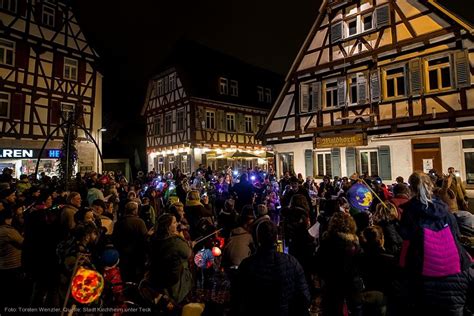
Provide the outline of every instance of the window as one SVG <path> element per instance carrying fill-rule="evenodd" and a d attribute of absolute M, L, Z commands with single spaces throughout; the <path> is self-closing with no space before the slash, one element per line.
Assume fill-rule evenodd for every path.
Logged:
<path fill-rule="evenodd" d="M 165 133 L 171 133 L 172 131 L 172 115 L 173 114 L 169 113 L 165 115 Z"/>
<path fill-rule="evenodd" d="M 369 14 L 362 17 L 362 31 L 364 32 L 372 29 L 373 27 L 373 18 L 372 13 Z"/>
<path fill-rule="evenodd" d="M 78 69 L 78 61 L 74 59 L 68 58 L 64 58 L 64 69 L 63 78 L 65 79 L 77 81 Z"/>
<path fill-rule="evenodd" d="M 267 103 L 271 103 L 272 102 L 271 93 L 271 89 L 267 88 L 265 90 L 265 95 L 266 101 Z"/>
<path fill-rule="evenodd" d="M 406 95 L 405 80 L 405 67 L 404 66 L 385 70 L 385 75 L 384 86 L 385 94 L 386 98 L 392 98 L 404 96 Z"/>
<path fill-rule="evenodd" d="M 17 4 L 18 0 L 0 0 L 0 8 L 11 12 L 16 13 L 17 11 Z"/>
<path fill-rule="evenodd" d="M 261 102 L 265 101 L 264 100 L 264 91 L 263 87 L 259 86 L 257 86 L 258 101 Z"/>
<path fill-rule="evenodd" d="M 428 92 L 433 91 L 437 91 L 441 90 L 450 89 L 452 85 L 451 82 L 451 70 L 450 72 L 451 65 L 449 56 L 433 59 L 427 61 L 426 70 L 427 68 L 427 88 Z"/>
<path fill-rule="evenodd" d="M 238 96 L 238 81 L 234 80 L 230 80 L 230 95 L 233 96 Z"/>
<path fill-rule="evenodd" d="M 75 104 L 69 103 L 61 102 L 61 115 L 63 120 L 66 120 L 74 116 L 75 112 Z"/>
<path fill-rule="evenodd" d="M 470 139 L 468 140 L 464 140 L 462 141 L 464 154 L 465 163 L 466 179 L 466 183 L 472 185 L 474 185 L 474 139 Z"/>
<path fill-rule="evenodd" d="M 231 113 L 227 113 L 226 116 L 226 123 L 227 131 L 231 132 L 235 132 L 235 114 Z"/>
<path fill-rule="evenodd" d="M 330 176 L 332 176 L 331 159 L 331 154 L 329 153 L 317 153 L 316 157 L 318 158 L 316 159 L 317 165 L 317 175 L 320 177 L 324 177 L 325 175 Z"/>
<path fill-rule="evenodd" d="M 337 81 L 333 81 L 335 82 L 328 82 L 325 84 L 326 94 L 326 99 L 325 97 L 326 103 L 326 107 L 330 107 L 337 106 L 338 104 L 338 90 Z"/>
<path fill-rule="evenodd" d="M 161 79 L 157 81 L 157 96 L 163 95 L 163 80 Z"/>
<path fill-rule="evenodd" d="M 170 74 L 168 78 L 169 78 L 169 90 L 171 91 L 175 89 L 176 87 L 176 78 L 175 74 Z"/>
<path fill-rule="evenodd" d="M 348 21 L 347 24 L 348 33 L 348 37 L 358 34 L 357 19 L 353 19 L 355 20 Z"/>
<path fill-rule="evenodd" d="M 4 64 L 13 66 L 14 62 L 14 49 L 15 47 L 13 42 L 8 41 L 1 39 L 0 40 L 0 64 Z"/>
<path fill-rule="evenodd" d="M 281 153 L 279 154 L 278 155 L 278 166 L 281 168 L 277 168 L 282 171 L 282 175 L 283 174 L 287 172 L 290 172 L 290 174 L 294 173 L 294 153 Z"/>
<path fill-rule="evenodd" d="M 7 117 L 9 116 L 10 100 L 10 94 L 8 93 L 0 92 L 0 117 Z"/>
<path fill-rule="evenodd" d="M 253 123 L 252 116 L 248 115 L 246 115 L 245 118 L 245 132 L 248 133 L 252 133 L 253 131 Z"/>
<path fill-rule="evenodd" d="M 163 79 L 164 87 L 164 92 L 165 94 L 169 92 L 169 84 L 168 77 L 166 77 Z"/>
<path fill-rule="evenodd" d="M 358 103 L 358 91 L 357 78 L 356 76 L 349 78 L 349 92 L 350 104 L 353 105 Z"/>
<path fill-rule="evenodd" d="M 219 90 L 220 94 L 225 95 L 229 94 L 228 93 L 228 80 L 225 78 L 221 78 L 223 77 L 219 78 Z"/>
<path fill-rule="evenodd" d="M 360 154 L 360 160 L 361 174 L 367 174 L 370 176 L 378 176 L 378 153 L 375 149 L 374 151 L 361 151 Z"/>
<path fill-rule="evenodd" d="M 180 161 L 181 162 L 180 167 L 181 171 L 186 174 L 190 172 L 189 168 L 188 157 L 186 154 L 182 154 L 180 158 L 181 158 Z"/>
<path fill-rule="evenodd" d="M 215 113 L 211 111 L 206 111 L 206 129 L 215 129 Z"/>
<path fill-rule="evenodd" d="M 154 118 L 153 127 L 153 131 L 155 136 L 160 136 L 161 134 L 161 118 L 162 117 L 158 116 Z"/>
<path fill-rule="evenodd" d="M 53 27 L 55 26 L 55 9 L 52 7 L 47 5 L 43 5 L 42 18 L 42 22 L 43 24 L 48 26 Z"/>
<path fill-rule="evenodd" d="M 181 131 L 184 130 L 185 126 L 184 128 L 185 123 L 184 110 L 181 110 L 177 112 L 176 121 L 177 127 L 177 131 Z"/>

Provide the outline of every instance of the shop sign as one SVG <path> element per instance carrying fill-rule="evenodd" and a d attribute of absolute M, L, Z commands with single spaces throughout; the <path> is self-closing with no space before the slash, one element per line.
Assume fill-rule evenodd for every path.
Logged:
<path fill-rule="evenodd" d="M 314 148 L 326 148 L 345 147 L 349 147 L 362 146 L 367 145 L 367 140 L 364 134 L 340 134 L 338 135 L 322 137 L 314 137 Z"/>
<path fill-rule="evenodd" d="M 40 151 L 39 149 L 11 149 L 8 148 L 4 149 L 0 149 L 0 159 L 34 159 L 38 158 Z M 47 158 L 56 159 L 60 158 L 61 153 L 61 149 L 44 149 L 41 158 Z"/>

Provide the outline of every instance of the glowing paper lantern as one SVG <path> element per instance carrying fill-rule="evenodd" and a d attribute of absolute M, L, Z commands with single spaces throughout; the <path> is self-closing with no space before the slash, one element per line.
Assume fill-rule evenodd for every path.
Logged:
<path fill-rule="evenodd" d="M 373 196 L 369 189 L 365 185 L 361 183 L 356 183 L 350 187 L 347 193 L 348 200 L 352 208 L 356 209 L 360 211 L 366 211 L 371 205 L 373 200 Z"/>
<path fill-rule="evenodd" d="M 194 261 L 197 267 L 204 269 L 209 268 L 213 265 L 214 259 L 213 253 L 208 249 L 202 249 L 196 253 L 195 258 L 194 256 Z"/>
<path fill-rule="evenodd" d="M 212 253 L 214 257 L 217 257 L 221 255 L 221 249 L 218 247 L 213 247 L 212 249 Z"/>
<path fill-rule="evenodd" d="M 78 302 L 82 304 L 88 304 L 93 302 L 99 298 L 102 292 L 104 285 L 104 280 L 101 274 L 93 270 L 87 269 L 80 267 L 75 275 L 72 280 L 71 293 L 74 299 Z"/>

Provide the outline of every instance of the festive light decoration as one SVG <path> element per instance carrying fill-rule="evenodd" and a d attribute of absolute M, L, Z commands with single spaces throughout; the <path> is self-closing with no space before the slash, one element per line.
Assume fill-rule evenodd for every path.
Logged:
<path fill-rule="evenodd" d="M 213 247 L 212 249 L 212 253 L 214 257 L 219 257 L 221 254 L 221 249 L 218 247 Z"/>
<path fill-rule="evenodd" d="M 104 284 L 104 280 L 101 274 L 96 271 L 80 267 L 75 275 L 72 280 L 71 293 L 74 299 L 78 302 L 82 304 L 88 304 L 93 302 L 99 298 L 103 290 Z"/>
<path fill-rule="evenodd" d="M 194 261 L 197 267 L 204 269 L 209 268 L 213 265 L 214 261 L 214 257 L 212 252 L 208 249 L 202 249 L 196 253 L 195 258 L 194 256 Z"/>

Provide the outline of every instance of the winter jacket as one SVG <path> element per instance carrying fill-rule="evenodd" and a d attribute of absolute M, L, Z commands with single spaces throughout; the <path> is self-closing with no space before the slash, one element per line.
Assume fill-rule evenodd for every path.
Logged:
<path fill-rule="evenodd" d="M 0 226 L 0 270 L 17 268 L 21 266 L 21 247 L 23 242 L 23 238 L 16 229 L 15 229 L 10 225 L 4 224 Z"/>
<path fill-rule="evenodd" d="M 302 267 L 293 256 L 278 252 L 274 249 L 269 250 L 259 249 L 256 254 L 244 259 L 239 267 L 236 282 L 232 285 L 236 294 L 236 304 L 237 308 L 236 315 L 248 316 L 267 315 L 277 316 L 302 315 L 309 315 L 308 310 L 310 299 L 310 295 L 308 287 Z"/>
<path fill-rule="evenodd" d="M 152 243 L 152 248 L 149 275 L 149 280 L 156 289 L 165 291 L 178 303 L 182 301 L 192 289 L 193 282 L 191 273 L 189 269 L 188 260 L 192 253 L 192 251 L 185 240 L 178 236 L 170 236 L 162 239 L 155 239 Z"/>
<path fill-rule="evenodd" d="M 370 291 L 380 291 L 387 295 L 392 293 L 392 284 L 399 274 L 399 268 L 398 263 L 395 257 L 387 252 L 382 248 L 375 248 L 373 249 L 365 249 L 357 261 L 360 273 L 365 285 L 365 290 Z"/>
<path fill-rule="evenodd" d="M 394 204 L 396 206 L 398 213 L 398 218 L 400 219 L 402 215 L 403 209 L 401 206 L 402 205 L 405 203 L 409 201 L 409 197 L 407 195 L 403 194 L 397 194 L 399 195 L 395 195 L 392 199 L 391 197 L 390 202 Z"/>
<path fill-rule="evenodd" d="M 250 256 L 253 250 L 253 239 L 251 234 L 247 230 L 242 227 L 237 227 L 231 231 L 231 236 L 228 240 L 223 251 L 222 264 L 227 267 L 234 266 L 239 266 L 242 260 Z"/>
<path fill-rule="evenodd" d="M 383 229 L 384 239 L 384 248 L 387 253 L 398 257 L 400 251 L 402 246 L 403 241 L 398 231 L 399 229 L 399 225 L 398 221 L 391 221 L 387 222 L 383 221 L 378 223 L 377 224 Z"/>
<path fill-rule="evenodd" d="M 448 210 L 446 204 L 437 199 L 429 202 L 427 207 L 416 198 L 412 198 L 409 202 L 405 204 L 400 228 L 403 244 L 400 259 L 401 266 L 405 268 L 410 285 L 409 289 L 413 292 L 411 296 L 416 304 L 443 311 L 447 315 L 462 308 L 465 304 L 469 281 L 468 273 L 471 264 L 470 259 L 458 239 L 460 234 L 456 220 Z M 441 235 L 445 238 L 435 238 Z M 448 270 L 453 272 L 448 274 Z"/>
<path fill-rule="evenodd" d="M 209 218 L 209 222 L 212 223 L 212 218 L 213 214 L 211 209 L 205 206 L 200 203 L 191 203 L 188 201 L 184 209 L 186 217 L 190 226 L 190 234 L 193 239 L 195 239 L 203 233 L 199 227 L 201 218 Z"/>

